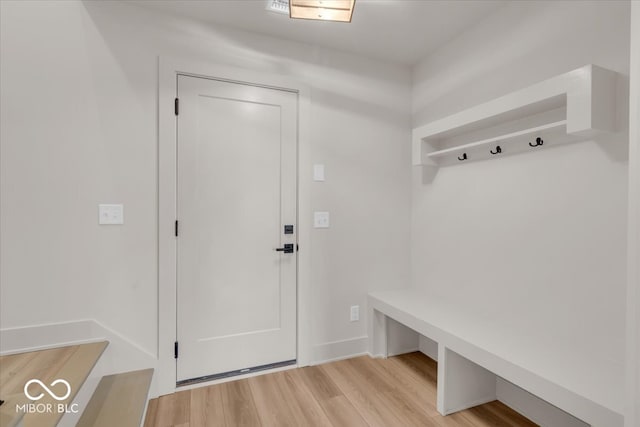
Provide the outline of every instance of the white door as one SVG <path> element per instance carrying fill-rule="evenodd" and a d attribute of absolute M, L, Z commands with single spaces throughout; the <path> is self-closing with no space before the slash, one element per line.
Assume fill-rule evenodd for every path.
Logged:
<path fill-rule="evenodd" d="M 297 93 L 231 82 L 180 75 L 177 80 L 179 105 L 177 120 L 177 330 L 178 351 L 177 382 L 294 361 L 296 357 L 297 171 Z M 294 250 L 291 254 L 275 250 L 288 245 Z M 285 232 L 285 226 L 293 226 L 293 233 Z"/>

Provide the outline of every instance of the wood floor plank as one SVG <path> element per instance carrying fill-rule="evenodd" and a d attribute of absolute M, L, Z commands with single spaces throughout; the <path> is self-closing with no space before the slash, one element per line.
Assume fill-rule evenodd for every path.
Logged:
<path fill-rule="evenodd" d="M 437 363 L 420 353 L 412 353 L 385 359 L 372 359 L 367 356 L 310 367 L 272 373 L 163 397 L 175 401 L 163 406 L 161 399 L 156 403 L 150 402 L 148 419 L 144 427 L 258 426 L 297 427 L 302 426 L 369 427 L 409 427 L 413 426 L 436 427 L 530 427 L 536 425 L 498 401 L 443 417 L 436 412 Z M 172 416 L 169 411 L 188 412 L 188 416 Z M 185 393 L 189 393 L 190 398 L 184 399 Z M 182 405 L 187 409 L 177 409 Z"/>
<path fill-rule="evenodd" d="M 382 375 L 377 371 L 377 365 L 379 365 L 381 361 L 376 361 L 368 356 L 363 356 L 346 360 L 345 363 L 352 367 L 355 373 L 357 379 L 362 380 L 362 386 L 381 393 L 394 390 L 394 378 Z"/>
<path fill-rule="evenodd" d="M 172 427 L 181 424 L 190 422 L 190 415 L 191 395 L 189 391 L 182 391 L 170 395 L 160 396 L 157 400 L 156 411 L 156 415 L 153 419 L 154 423 L 151 427 Z"/>
<path fill-rule="evenodd" d="M 340 427 L 368 427 L 369 425 L 356 409 L 346 396 L 341 394 L 324 400 L 319 403 L 333 426 Z"/>
<path fill-rule="evenodd" d="M 395 390 L 383 394 L 384 401 L 387 402 L 387 410 L 400 420 L 400 424 L 397 426 L 413 426 L 434 427 L 438 427 L 437 422 L 429 415 L 426 412 L 423 405 L 416 405 L 406 400 Z"/>
<path fill-rule="evenodd" d="M 480 419 L 485 420 L 490 420 L 491 424 L 489 425 L 514 425 L 532 427 L 537 425 L 511 409 L 499 401 L 495 401 L 483 405 L 472 408 L 465 412 L 465 415 L 469 418 L 473 417 L 476 420 Z"/>
<path fill-rule="evenodd" d="M 463 418 L 470 422 L 471 425 L 479 427 L 495 427 L 503 425 L 500 419 L 489 413 L 482 411 L 475 410 L 475 407 L 470 409 L 466 410 L 459 413 Z"/>
<path fill-rule="evenodd" d="M 291 426 L 295 424 L 284 399 L 281 398 L 280 393 L 275 374 L 254 377 L 247 380 L 249 384 L 262 425 L 266 427 L 271 426 Z"/>
<path fill-rule="evenodd" d="M 147 408 L 147 412 L 145 418 L 143 427 L 152 427 L 156 425 L 156 421 L 158 409 L 158 398 L 154 398 L 149 400 Z"/>
<path fill-rule="evenodd" d="M 403 365 L 394 363 L 393 359 L 374 361 L 370 359 L 371 365 L 376 374 L 387 378 L 393 385 L 394 392 L 405 402 L 413 408 L 416 408 L 425 415 L 429 417 L 438 416 L 436 405 L 436 383 L 426 378 L 414 375 Z"/>
<path fill-rule="evenodd" d="M 437 362 L 423 354 L 419 352 L 412 353 L 405 354 L 392 358 L 396 361 L 403 364 L 413 372 L 437 384 Z"/>
<path fill-rule="evenodd" d="M 245 381 L 234 381 L 221 384 L 222 388 L 222 400 L 224 408 L 225 421 L 227 426 L 247 427 L 260 426 L 261 424 L 249 384 Z"/>
<path fill-rule="evenodd" d="M 306 386 L 302 377 L 298 372 L 288 371 L 282 371 L 271 375 L 253 378 L 249 380 L 261 421 L 266 426 L 295 426 L 306 425 L 331 426 L 330 422 L 326 415 L 312 393 Z"/>
<path fill-rule="evenodd" d="M 484 420 L 480 419 L 473 420 L 465 416 L 465 411 L 461 411 L 450 415 L 444 416 L 439 415 L 433 417 L 433 420 L 437 422 L 440 427 L 486 427 Z"/>
<path fill-rule="evenodd" d="M 311 366 L 299 369 L 300 374 L 310 390 L 319 401 L 324 401 L 342 395 L 342 393 L 330 377 L 318 366 Z"/>
<path fill-rule="evenodd" d="M 191 390 L 190 423 L 190 427 L 214 427 L 218 426 L 222 427 L 226 425 L 224 413 L 224 407 L 222 397 L 222 387 L 215 385 L 213 386 L 197 388 Z"/>
<path fill-rule="evenodd" d="M 417 374 L 411 370 L 404 364 L 396 362 L 394 358 L 390 358 L 380 366 L 396 379 L 396 388 L 400 390 L 404 393 L 406 399 L 415 405 L 423 408 L 428 415 L 433 416 L 439 415 L 436 405 L 437 399 L 437 386 L 436 382 L 427 377 Z"/>
<path fill-rule="evenodd" d="M 401 386 L 396 377 L 382 367 L 389 361 L 372 359 L 366 356 L 346 360 L 346 362 L 356 373 L 355 378 L 360 378 L 363 382 L 359 389 L 376 391 L 372 396 L 366 396 L 356 393 L 348 394 L 349 398 L 358 399 L 354 403 L 359 410 L 371 411 L 372 403 L 377 402 L 376 414 L 362 414 L 365 419 L 376 419 L 376 422 L 384 420 L 385 423 L 390 423 L 394 420 L 398 420 L 399 425 L 411 425 L 432 426 L 436 425 L 431 416 L 437 414 L 432 404 L 431 411 L 427 411 L 427 404 Z"/>
<path fill-rule="evenodd" d="M 400 418 L 396 417 L 394 413 L 388 409 L 385 396 L 378 392 L 371 393 L 361 390 L 353 390 L 345 393 L 345 395 L 363 418 L 370 426 L 375 427 L 403 426 L 403 424 Z"/>
<path fill-rule="evenodd" d="M 374 390 L 370 388 L 365 378 L 360 377 L 353 367 L 345 361 L 341 361 L 321 366 L 340 388 L 351 403 L 370 426 L 377 427 L 392 426 L 401 425 L 400 420 L 392 413 L 386 410 L 386 404 L 379 390 Z"/>
<path fill-rule="evenodd" d="M 324 427 L 331 427 L 330 421 L 314 396 L 308 388 L 298 370 L 288 370 L 283 372 L 282 379 L 283 389 L 286 387 L 285 397 L 289 402 L 298 425 L 310 425 Z"/>

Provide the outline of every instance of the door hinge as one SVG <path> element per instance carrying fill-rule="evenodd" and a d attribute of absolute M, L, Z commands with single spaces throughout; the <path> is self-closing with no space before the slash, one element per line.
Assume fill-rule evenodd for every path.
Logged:
<path fill-rule="evenodd" d="M 178 220 L 176 220 L 175 223 L 175 235 L 177 238 L 178 234 Z"/>
<path fill-rule="evenodd" d="M 176 117 L 179 113 L 179 99 L 177 98 L 175 98 L 174 105 L 174 110 Z"/>
<path fill-rule="evenodd" d="M 175 341 L 174 346 L 174 358 L 177 359 L 178 357 L 178 341 Z"/>

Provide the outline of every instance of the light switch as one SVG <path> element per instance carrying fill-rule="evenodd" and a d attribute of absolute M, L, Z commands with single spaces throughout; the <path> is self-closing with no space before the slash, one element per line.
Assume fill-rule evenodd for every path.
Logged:
<path fill-rule="evenodd" d="M 99 204 L 99 224 L 104 225 L 120 225 L 124 223 L 123 208 L 123 204 Z"/>
<path fill-rule="evenodd" d="M 359 305 L 355 305 L 350 307 L 350 322 L 359 321 Z"/>
<path fill-rule="evenodd" d="M 319 182 L 325 181 L 325 168 L 323 164 L 317 164 L 313 165 L 313 177 L 314 181 Z"/>
<path fill-rule="evenodd" d="M 314 228 L 329 228 L 330 217 L 329 216 L 329 212 L 314 212 Z"/>

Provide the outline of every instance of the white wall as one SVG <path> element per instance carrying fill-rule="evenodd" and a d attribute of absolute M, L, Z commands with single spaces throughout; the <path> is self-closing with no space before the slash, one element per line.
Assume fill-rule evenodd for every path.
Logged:
<path fill-rule="evenodd" d="M 94 318 L 153 353 L 157 353 L 157 59 L 159 55 L 209 61 L 295 77 L 312 87 L 312 162 L 326 164 L 327 182 L 312 184 L 312 209 L 331 211 L 332 229 L 312 231 L 312 258 L 313 320 L 311 341 L 320 355 L 339 355 L 341 349 L 365 352 L 366 319 L 349 323 L 349 305 L 364 304 L 368 290 L 406 286 L 409 280 L 410 170 L 410 69 L 320 48 L 166 16 L 157 12 L 115 2 L 1 1 L 1 9 L 1 196 L 1 328 Z M 125 203 L 125 226 L 100 227 L 97 223 L 97 203 Z"/>
<path fill-rule="evenodd" d="M 441 168 L 432 183 L 423 185 L 419 168 L 413 171 L 412 244 L 412 283 L 492 317 L 528 336 L 546 335 L 557 341 L 622 364 L 625 344 L 625 294 L 627 179 L 627 110 L 623 107 L 619 112 L 621 133 L 599 139 L 486 161 Z M 527 2 L 512 2 L 447 44 L 419 64 L 414 70 L 413 125 L 417 126 L 578 67 L 592 63 L 614 70 L 624 75 L 619 86 L 622 106 L 626 102 L 629 68 L 629 2 Z"/>

